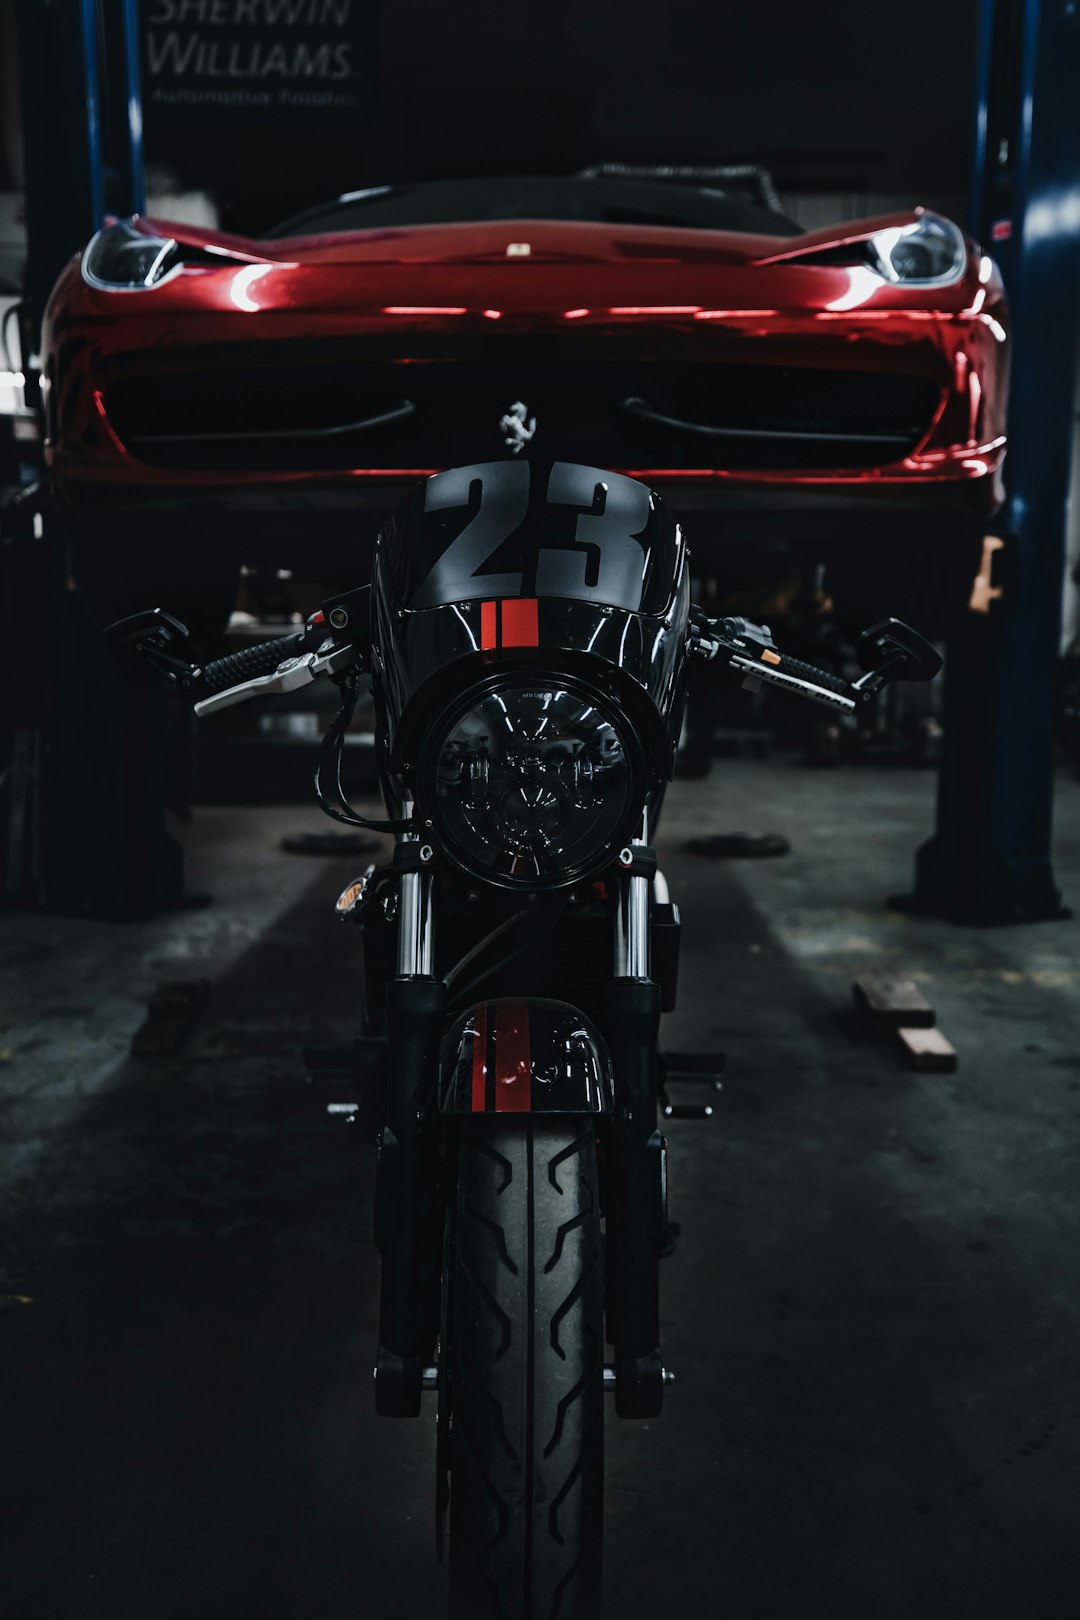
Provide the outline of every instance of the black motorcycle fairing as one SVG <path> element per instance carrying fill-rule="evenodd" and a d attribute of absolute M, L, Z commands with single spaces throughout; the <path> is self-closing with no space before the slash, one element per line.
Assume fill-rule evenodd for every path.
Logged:
<path fill-rule="evenodd" d="M 370 652 L 381 768 L 400 798 L 413 796 L 411 774 L 425 729 L 467 688 L 504 663 L 527 662 L 537 673 L 572 674 L 610 694 L 640 736 L 654 786 L 670 778 L 681 715 L 689 617 L 689 558 L 681 530 L 658 496 L 636 480 L 569 463 L 506 461 L 450 470 L 428 479 L 388 518 L 377 545 L 372 584 Z"/>
<path fill-rule="evenodd" d="M 443 1040 L 438 1108 L 442 1114 L 604 1114 L 613 1111 L 614 1097 L 611 1063 L 603 1037 L 579 1010 L 567 1003 L 543 998 L 503 998 L 475 1004 L 456 1019 Z"/>
<path fill-rule="evenodd" d="M 673 601 L 683 545 L 680 528 L 657 495 L 637 479 L 569 462 L 508 460 L 453 468 L 429 478 L 395 509 L 379 540 L 379 551 L 387 566 L 383 586 L 399 605 L 414 610 L 479 599 L 558 597 L 662 616 Z"/>
<path fill-rule="evenodd" d="M 682 710 L 689 617 L 689 561 L 683 548 L 668 613 L 658 617 L 573 599 L 542 598 L 533 602 L 536 632 L 527 645 L 514 645 L 506 633 L 506 600 L 462 602 L 417 611 L 400 607 L 384 587 L 383 559 L 377 554 L 372 603 L 371 656 L 381 765 L 392 778 L 410 777 L 425 730 L 467 690 L 504 666 L 526 665 L 539 676 L 546 670 L 597 685 L 613 699 L 640 737 L 649 777 L 657 784 L 671 778 Z"/>

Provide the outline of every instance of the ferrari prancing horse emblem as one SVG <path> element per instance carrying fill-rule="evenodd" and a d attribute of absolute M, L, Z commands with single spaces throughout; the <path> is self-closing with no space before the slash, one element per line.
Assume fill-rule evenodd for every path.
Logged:
<path fill-rule="evenodd" d="M 535 434 L 537 425 L 535 416 L 530 416 L 527 405 L 520 400 L 512 404 L 500 420 L 499 427 L 505 445 L 513 455 L 518 455 Z"/>

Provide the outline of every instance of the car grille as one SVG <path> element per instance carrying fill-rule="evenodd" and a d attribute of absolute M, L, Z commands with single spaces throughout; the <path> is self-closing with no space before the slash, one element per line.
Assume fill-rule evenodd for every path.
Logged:
<path fill-rule="evenodd" d="M 764 469 L 856 468 L 899 461 L 925 437 L 941 397 L 940 385 L 924 376 L 870 370 L 592 358 L 544 356 L 542 343 L 487 359 L 431 358 L 404 360 L 373 354 L 338 344 L 329 363 L 300 363 L 272 347 L 252 364 L 230 354 L 233 364 L 222 370 L 220 349 L 201 356 L 187 350 L 183 370 L 119 377 L 105 389 L 104 407 L 119 438 L 139 461 L 166 469 L 337 472 L 357 468 L 398 469 L 463 465 L 505 454 L 499 419 L 518 400 L 537 423 L 527 453 L 612 467 Z"/>

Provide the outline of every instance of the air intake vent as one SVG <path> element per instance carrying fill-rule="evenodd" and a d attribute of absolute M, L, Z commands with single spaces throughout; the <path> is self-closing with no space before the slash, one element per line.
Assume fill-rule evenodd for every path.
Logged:
<path fill-rule="evenodd" d="M 501 418 L 520 399 L 537 425 L 528 453 L 618 467 L 754 469 L 859 468 L 901 461 L 926 436 L 942 393 L 938 384 L 925 377 L 866 370 L 623 359 L 503 343 L 495 357 L 394 360 L 353 352 L 353 345 L 329 346 L 323 364 L 292 364 L 284 350 L 261 352 L 255 365 L 233 350 L 227 371 L 215 351 L 198 370 L 117 379 L 106 389 L 104 405 L 119 439 L 143 463 L 176 469 L 254 471 L 385 469 L 462 465 L 504 454 Z"/>

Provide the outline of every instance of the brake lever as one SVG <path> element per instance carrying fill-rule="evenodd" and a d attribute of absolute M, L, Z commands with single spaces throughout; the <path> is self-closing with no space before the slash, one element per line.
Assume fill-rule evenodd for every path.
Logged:
<path fill-rule="evenodd" d="M 272 674 L 255 677 L 202 699 L 194 704 L 194 714 L 202 717 L 256 697 L 285 694 L 311 683 L 320 675 L 336 676 L 360 661 L 358 650 L 350 644 L 307 653 L 284 660 Z"/>

